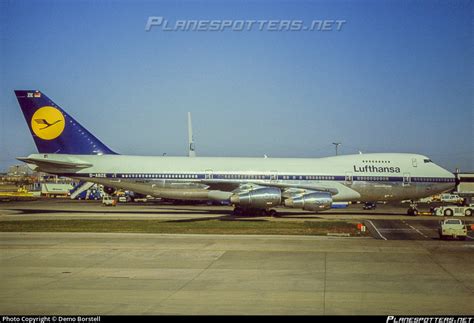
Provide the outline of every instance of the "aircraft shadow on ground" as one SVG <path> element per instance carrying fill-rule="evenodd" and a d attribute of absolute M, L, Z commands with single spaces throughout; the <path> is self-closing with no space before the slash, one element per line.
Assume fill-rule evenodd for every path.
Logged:
<path fill-rule="evenodd" d="M 112 216 L 115 214 L 126 215 L 124 214 L 137 215 L 154 215 L 158 214 L 167 215 L 223 215 L 219 217 L 169 220 L 168 222 L 182 222 L 205 221 L 213 220 L 232 221 L 255 219 L 260 218 L 259 221 L 265 221 L 264 217 L 254 214 L 234 215 L 232 210 L 228 209 L 213 209 L 170 207 L 143 210 L 139 210 L 127 207 L 126 209 L 113 209 L 109 208 L 105 209 L 79 210 L 75 209 L 69 210 L 65 209 L 61 210 L 41 208 L 11 208 L 10 210 L 18 211 L 23 215 L 46 214 L 57 214 L 61 213 L 80 214 L 109 214 Z M 310 219 L 321 219 L 322 217 L 308 211 L 294 212 L 279 211 L 273 218 L 282 218 L 299 220 Z M 328 211 L 320 214 L 325 216 L 338 215 L 344 215 L 355 216 L 369 214 L 358 211 Z M 406 215 L 403 213 L 370 212 L 370 215 L 385 216 L 395 216 Z"/>
<path fill-rule="evenodd" d="M 184 215 L 223 215 L 218 217 L 211 217 L 187 219 L 183 219 L 169 220 L 164 222 L 184 222 L 207 221 L 213 220 L 228 221 L 237 221 L 241 220 L 250 221 L 267 221 L 261 216 L 252 214 L 234 215 L 232 210 L 198 209 L 170 208 L 162 208 L 158 209 L 154 212 L 149 210 L 135 210 L 131 209 L 123 210 L 110 209 L 104 210 L 60 210 L 36 208 L 11 208 L 10 210 L 18 211 L 22 215 L 26 215 L 45 214 L 43 215 L 64 213 L 77 214 L 97 214 L 124 215 L 128 214 L 133 215 L 157 215 L 155 214 L 183 216 Z M 279 212 L 276 218 L 289 216 L 293 219 L 316 219 L 321 218 L 307 212 Z"/>
<path fill-rule="evenodd" d="M 175 215 L 186 214 L 190 215 L 195 214 L 219 214 L 226 213 L 227 211 L 205 210 L 195 210 L 191 212 L 182 212 L 178 213 L 177 211 L 180 211 L 180 209 L 175 209 L 175 211 L 161 211 L 161 208 L 159 212 L 136 210 L 98 210 L 62 210 L 40 209 L 9 209 L 11 210 L 18 211 L 22 214 L 26 215 L 35 214 L 55 214 L 60 213 L 83 214 L 112 214 L 110 215 L 119 214 L 146 215 L 162 214 L 171 215 Z M 227 212 L 231 213 L 231 211 Z"/>

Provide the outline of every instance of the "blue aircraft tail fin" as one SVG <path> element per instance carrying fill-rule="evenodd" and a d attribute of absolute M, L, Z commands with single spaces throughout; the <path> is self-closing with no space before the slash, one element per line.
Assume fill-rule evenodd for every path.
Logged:
<path fill-rule="evenodd" d="M 40 153 L 77 154 L 116 154 L 51 100 L 42 92 L 35 90 L 15 90 L 16 96 L 37 148 Z"/>

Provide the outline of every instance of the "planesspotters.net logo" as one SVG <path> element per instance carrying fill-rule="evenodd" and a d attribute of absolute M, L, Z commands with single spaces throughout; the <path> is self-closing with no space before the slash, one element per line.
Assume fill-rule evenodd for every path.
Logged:
<path fill-rule="evenodd" d="M 207 19 L 201 19 L 169 20 L 161 16 L 148 16 L 144 31 L 149 32 L 154 30 L 170 32 L 183 31 L 204 32 L 208 31 L 212 32 L 235 31 L 239 32 L 246 31 L 261 31 L 284 32 L 311 31 L 318 31 L 322 32 L 335 31 L 341 31 L 348 21 L 341 19 L 321 19 L 309 21 L 299 20 L 289 20 L 267 19 L 258 20 L 226 19 L 222 20 L 218 19 L 211 20 Z"/>

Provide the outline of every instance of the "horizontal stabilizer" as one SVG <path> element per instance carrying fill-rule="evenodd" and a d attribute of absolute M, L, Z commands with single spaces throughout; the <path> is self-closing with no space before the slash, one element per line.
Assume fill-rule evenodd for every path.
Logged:
<path fill-rule="evenodd" d="M 62 169 L 82 169 L 87 168 L 93 165 L 88 163 L 82 162 L 75 162 L 65 161 L 51 160 L 39 158 L 24 157 L 20 157 L 16 159 L 24 162 L 29 164 L 33 164 L 38 166 L 42 169 L 49 169 L 53 168 Z"/>

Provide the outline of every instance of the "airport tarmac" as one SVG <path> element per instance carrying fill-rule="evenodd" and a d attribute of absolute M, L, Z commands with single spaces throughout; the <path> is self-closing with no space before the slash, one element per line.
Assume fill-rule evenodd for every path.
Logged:
<path fill-rule="evenodd" d="M 0 312 L 4 314 L 379 314 L 384 315 L 403 314 L 424 315 L 474 314 L 474 244 L 466 242 L 426 241 L 387 241 L 368 238 L 354 238 L 271 236 L 179 235 L 94 233 L 1 233 L 1 271 Z"/>
<path fill-rule="evenodd" d="M 140 202 L 118 203 L 116 207 L 104 206 L 101 201 L 89 200 L 72 200 L 68 198 L 36 198 L 36 199 L 0 202 L 0 216 L 11 214 L 33 215 L 38 214 L 46 215 L 48 213 L 55 216 L 66 216 L 84 217 L 88 214 L 95 217 L 106 216 L 131 216 L 135 218 L 144 217 L 148 218 L 153 217 L 165 219 L 178 217 L 209 216 L 230 215 L 234 207 L 225 205 L 187 204 L 181 205 L 177 204 L 154 202 Z M 346 219 L 350 218 L 363 219 L 371 218 L 378 219 L 391 219 L 395 217 L 414 218 L 405 214 L 409 204 L 378 204 L 377 208 L 370 210 L 363 210 L 363 204 L 354 204 L 344 208 L 337 208 L 318 213 L 291 208 L 281 207 L 276 208 L 281 218 L 291 218 L 312 217 Z M 426 204 L 419 204 L 419 211 L 428 213 L 430 205 Z M 422 219 L 431 217 L 425 216 L 417 216 Z"/>
<path fill-rule="evenodd" d="M 217 219 L 230 219 L 276 221 L 316 221 L 339 220 L 360 222 L 365 224 L 374 238 L 384 240 L 438 240 L 438 224 L 442 217 L 430 216 L 419 216 L 415 217 L 406 215 L 406 205 L 379 205 L 375 210 L 363 210 L 361 205 L 352 205 L 347 208 L 330 210 L 316 214 L 295 209 L 283 208 L 278 209 L 279 213 L 278 217 L 236 217 L 232 215 L 232 206 L 184 205 L 180 205 L 149 203 L 124 203 L 114 207 L 103 206 L 99 201 L 74 201 L 67 199 L 37 199 L 39 200 L 26 201 L 4 202 L 0 203 L 0 221 L 17 220 L 85 219 L 135 220 L 146 219 L 203 221 Z M 474 217 L 460 217 L 468 225 L 474 224 Z M 466 241 L 474 242 L 474 231 L 470 230 Z M 429 210 L 428 206 L 420 204 L 420 210 L 425 212 Z"/>
<path fill-rule="evenodd" d="M 326 221 L 333 218 L 364 221 L 373 236 L 348 238 L 313 236 L 206 235 L 111 233 L 30 233 L 0 232 L 0 274 L 1 280 L 0 313 L 7 314 L 380 314 L 384 315 L 403 314 L 424 315 L 474 314 L 474 243 L 472 235 L 465 241 L 440 241 L 436 233 L 438 218 L 433 216 L 411 217 L 404 215 L 404 207 L 384 206 L 366 212 L 359 204 L 347 208 L 316 214 L 284 208 L 277 218 L 265 217 L 265 221 Z M 232 217 L 230 207 L 198 205 L 123 204 L 114 208 L 102 206 L 98 201 L 43 200 L 0 203 L 0 221 L 47 219 L 182 219 L 202 221 Z"/>
<path fill-rule="evenodd" d="M 438 221 L 443 218 L 433 217 L 433 220 L 402 219 L 396 220 L 369 220 L 363 221 L 371 231 L 372 235 L 376 238 L 386 240 L 435 240 L 439 239 L 438 230 Z M 466 239 L 468 241 L 474 242 L 474 231 L 469 230 Z M 461 218 L 468 226 L 474 224 L 474 220 Z"/>

